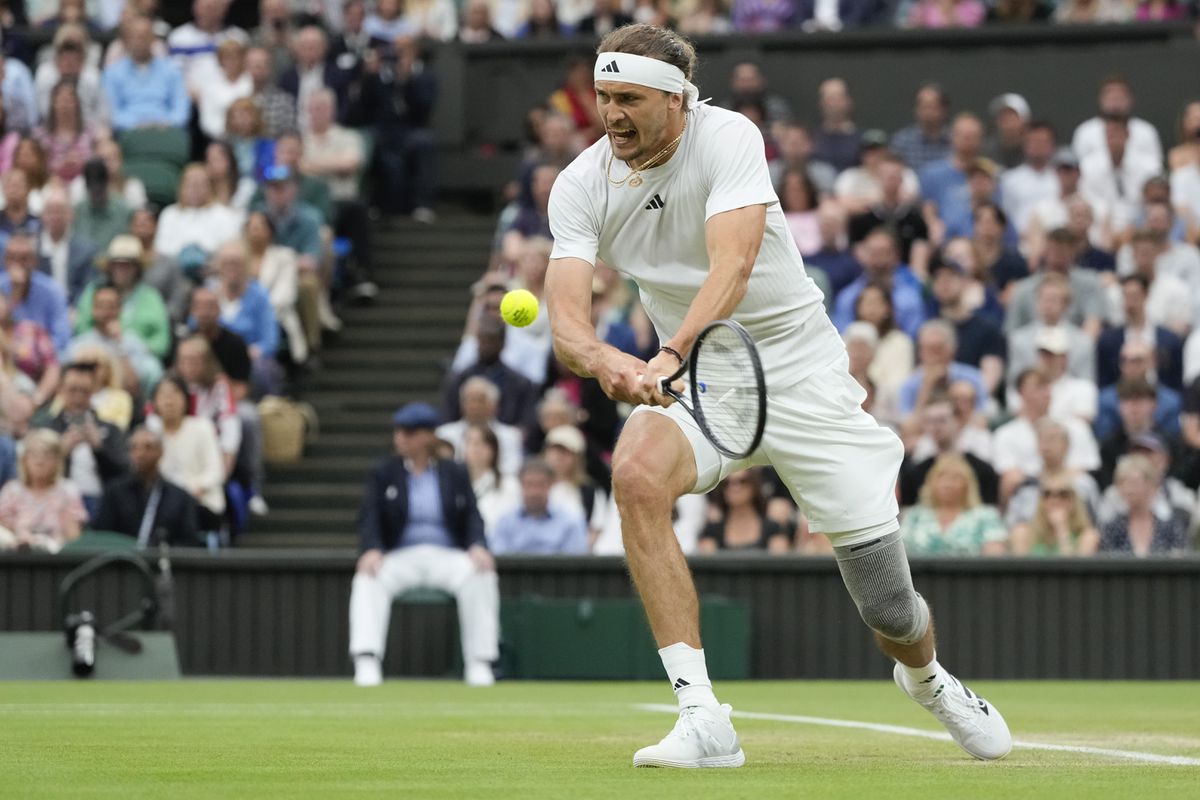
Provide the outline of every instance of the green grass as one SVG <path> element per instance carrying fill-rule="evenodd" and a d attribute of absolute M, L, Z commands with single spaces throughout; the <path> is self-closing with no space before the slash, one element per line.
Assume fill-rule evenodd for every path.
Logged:
<path fill-rule="evenodd" d="M 1017 749 L 1003 762 L 974 762 L 952 744 L 878 732 L 746 719 L 737 722 L 748 761 L 742 770 L 636 770 L 629 766 L 632 751 L 661 737 L 673 724 L 670 715 L 633 709 L 633 703 L 671 703 L 665 683 L 510 683 L 483 690 L 440 681 L 393 681 L 376 690 L 357 690 L 347 682 L 255 681 L 186 681 L 177 683 L 0 683 L 0 797 L 171 797 L 245 797 L 534 798 L 877 798 L 881 800 L 995 797 L 1015 798 L 1200 797 L 1200 767 L 1147 764 L 1086 754 Z M 973 686 L 1003 710 L 1018 740 L 1080 745 L 1200 758 L 1200 683 L 983 683 Z M 936 722 L 886 682 L 748 682 L 719 684 L 720 699 L 748 711 L 840 718 L 938 730 Z"/>

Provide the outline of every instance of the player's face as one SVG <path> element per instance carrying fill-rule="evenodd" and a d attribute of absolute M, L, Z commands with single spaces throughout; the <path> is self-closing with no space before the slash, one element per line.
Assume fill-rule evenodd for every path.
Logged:
<path fill-rule="evenodd" d="M 682 120 L 678 112 L 682 105 L 682 95 L 666 93 L 660 90 L 627 83 L 602 81 L 595 83 L 597 107 L 603 121 L 615 156 L 624 161 L 638 164 L 652 157 L 669 144 L 679 133 Z"/>

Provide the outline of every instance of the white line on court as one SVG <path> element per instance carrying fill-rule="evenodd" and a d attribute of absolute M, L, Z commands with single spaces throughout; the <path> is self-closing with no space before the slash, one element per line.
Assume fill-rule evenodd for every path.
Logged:
<path fill-rule="evenodd" d="M 732 716 L 742 718 L 865 730 L 944 741 L 953 741 L 948 733 L 886 724 L 798 715 L 789 715 L 735 710 Z M 1015 740 L 1014 747 L 1037 750 L 1077 753 L 1120 758 L 1148 763 L 1156 763 L 1187 766 L 1200 766 L 1200 759 L 1182 756 L 1173 756 L 1141 752 L 1072 745 L 1063 745 Z M 678 706 L 662 704 L 635 704 L 634 708 L 645 711 L 679 714 Z"/>

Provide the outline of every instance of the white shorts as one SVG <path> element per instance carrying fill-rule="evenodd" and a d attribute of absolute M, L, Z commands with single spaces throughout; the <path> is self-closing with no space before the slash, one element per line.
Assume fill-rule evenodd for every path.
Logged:
<path fill-rule="evenodd" d="M 895 485 L 904 450 L 899 438 L 860 408 L 866 392 L 849 373 L 845 355 L 792 387 L 767 391 L 767 424 L 760 448 L 748 458 L 734 461 L 716 451 L 690 415 L 676 403 L 669 407 L 638 406 L 633 413 L 657 413 L 674 420 L 692 446 L 698 477 L 692 493 L 706 493 L 728 475 L 751 466 L 772 465 L 807 518 L 812 531 L 826 534 L 836 546 L 854 545 L 879 535 L 879 527 L 896 521 L 898 510 Z"/>

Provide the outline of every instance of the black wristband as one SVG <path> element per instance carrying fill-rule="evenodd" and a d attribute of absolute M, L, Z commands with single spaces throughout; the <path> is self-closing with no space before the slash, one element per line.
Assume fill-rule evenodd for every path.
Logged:
<path fill-rule="evenodd" d="M 682 366 L 685 359 L 677 350 L 668 346 L 660 346 L 657 352 L 661 353 L 664 352 L 668 353 L 674 356 Z"/>

